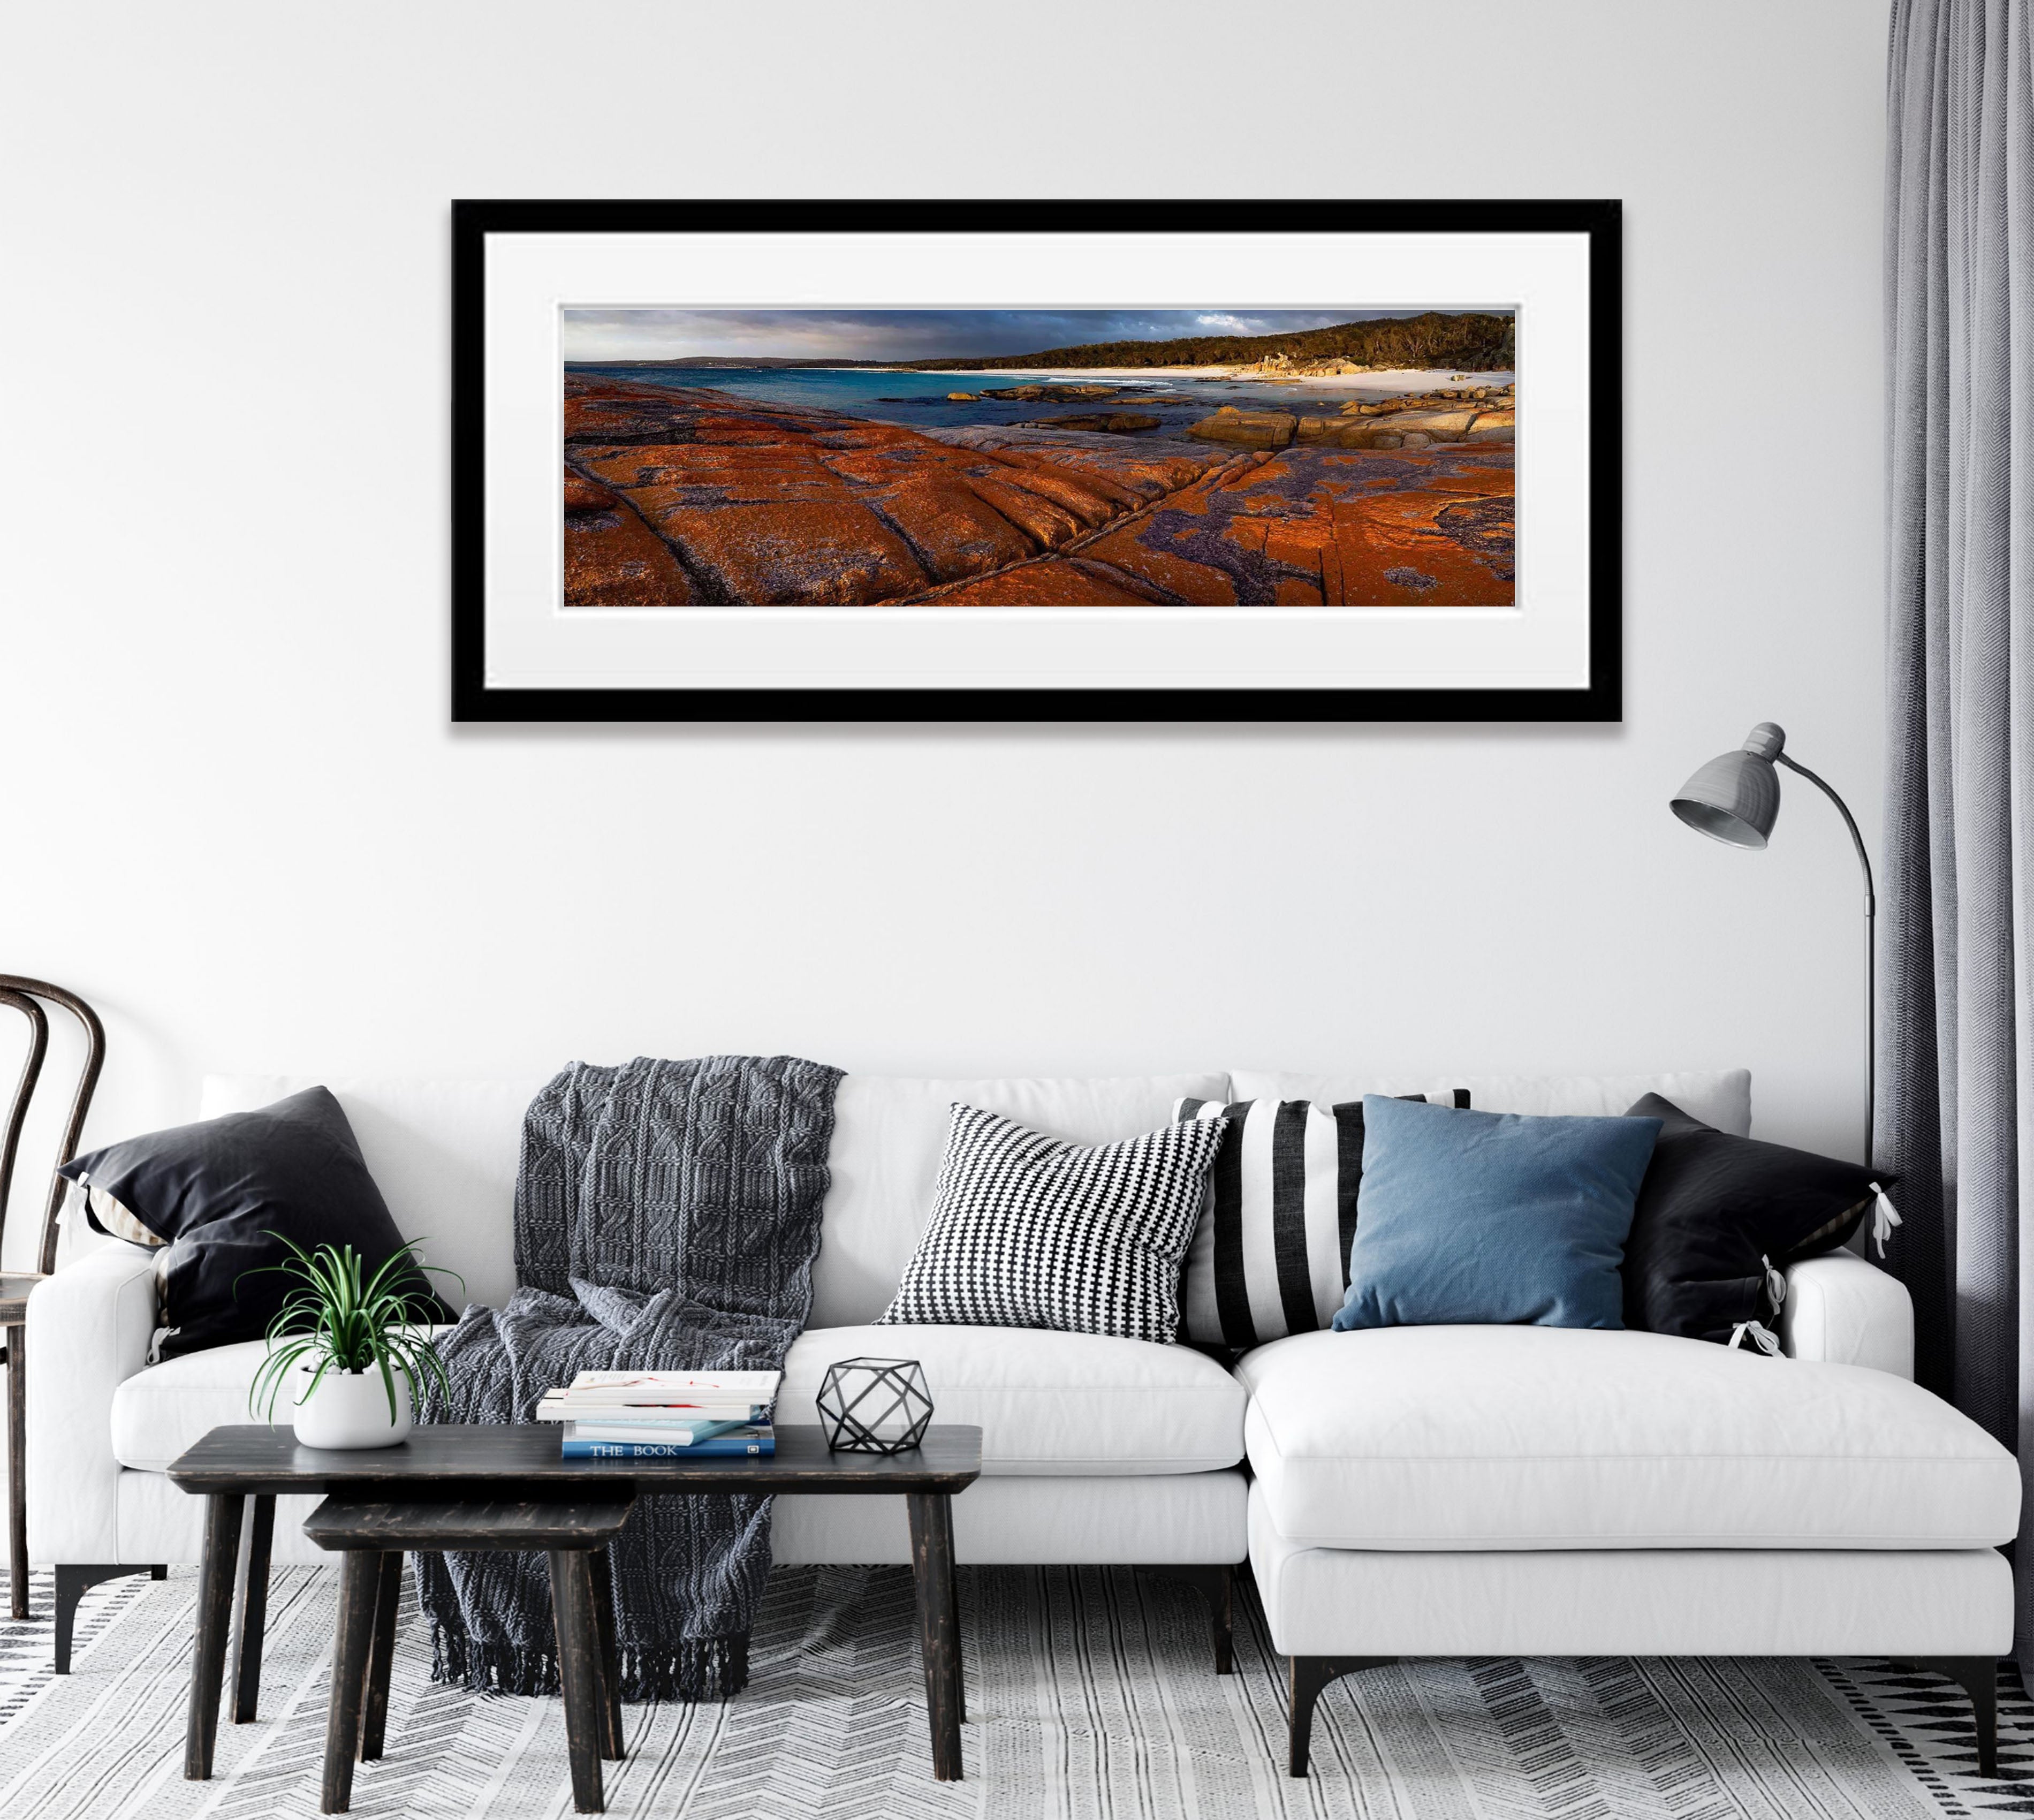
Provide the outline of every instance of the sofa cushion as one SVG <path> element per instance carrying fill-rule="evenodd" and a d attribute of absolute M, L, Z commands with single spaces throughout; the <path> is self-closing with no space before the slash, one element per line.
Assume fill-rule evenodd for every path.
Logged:
<path fill-rule="evenodd" d="M 1193 1349 L 1097 1336 L 998 1328 L 872 1326 L 807 1330 L 790 1348 L 776 1412 L 779 1422 L 816 1424 L 816 1398 L 827 1364 L 855 1356 L 912 1357 L 922 1362 L 936 1405 L 935 1420 L 978 1424 L 984 1429 L 984 1473 L 992 1475 L 1073 1476 L 1189 1473 L 1233 1466 L 1243 1457 L 1244 1388 L 1220 1364 Z M 265 1349 L 259 1342 L 213 1349 L 152 1366 L 124 1380 L 113 1396 L 112 1450 L 123 1466 L 159 1473 L 213 1426 L 250 1422 L 247 1390 Z"/>
<path fill-rule="evenodd" d="M 337 1077 L 327 1083 L 352 1127 L 363 1158 L 401 1233 L 418 1238 L 426 1260 L 461 1274 L 467 1300 L 499 1308 L 516 1287 L 512 1226 L 514 1188 L 524 1111 L 550 1074 L 500 1079 Z M 201 1116 L 208 1118 L 267 1104 L 309 1083 L 301 1076 L 208 1076 L 205 1082 Z"/>
<path fill-rule="evenodd" d="M 1311 1547 L 1416 1550 L 1641 1548 L 1972 1548 L 2003 1543 L 2017 1533 L 2021 1480 L 2014 1458 L 1969 1419 L 1912 1383 L 1859 1366 L 1772 1360 L 1695 1341 L 1638 1332 L 1524 1327 L 1401 1327 L 1297 1336 L 1253 1351 L 1238 1368 L 1252 1400 L 1245 1427 L 1248 1454 L 1280 1534 Z"/>
<path fill-rule="evenodd" d="M 1995 1549 L 1883 1552 L 1744 1548 L 1415 1552 L 1305 1548 L 1278 1536 L 1258 1484 L 1249 1505 L 1250 1563 L 1274 1650 L 1292 1655 L 1511 1657 L 1713 1656 L 1998 1656 L 2011 1649 L 2014 1600 L 2011 1567 Z M 1630 1804 L 1591 1805 L 1593 1814 L 1632 1816 L 1658 1811 L 1657 1799 L 1634 1794 Z M 1546 1724 L 1548 1709 L 1534 1698 L 1521 1702 L 1520 1724 Z M 1631 1717 L 1653 1724 L 1657 1711 L 1640 1702 Z M 1672 1798 L 1658 1807 L 1687 1812 Z"/>
<path fill-rule="evenodd" d="M 1192 1342 L 1242 1351 L 1292 1333 L 1316 1330 L 1330 1325 L 1345 1295 L 1362 1173 L 1364 1127 L 1361 1101 L 1330 1105 L 1301 1101 L 1218 1101 L 1187 1098 L 1176 1102 L 1174 1116 L 1184 1120 L 1223 1120 L 1225 1128 L 1190 1247 L 1180 1297 L 1182 1337 Z M 1439 1103 L 1467 1109 L 1469 1097 L 1465 1090 L 1438 1094 Z"/>
<path fill-rule="evenodd" d="M 249 1411 L 249 1389 L 266 1349 L 265 1342 L 253 1341 L 216 1347 L 168 1359 L 123 1380 L 114 1394 L 111 1417 L 113 1451 L 122 1466 L 160 1473 L 213 1427 L 253 1422 L 261 1418 Z M 276 1408 L 280 1424 L 291 1418 L 286 1398 Z"/>
<path fill-rule="evenodd" d="M 1736 1069 L 1643 1075 L 1527 1077 L 1453 1073 L 1445 1084 L 1467 1088 L 1475 1109 L 1531 1115 L 1619 1116 L 1643 1094 L 1657 1093 L 1698 1119 L 1732 1135 L 1749 1136 L 1751 1124 L 1749 1071 Z M 1387 1075 L 1353 1068 L 1331 1073 L 1285 1073 L 1237 1070 L 1231 1075 L 1233 1098 L 1303 1099 L 1334 1102 L 1360 1099 L 1366 1093 L 1390 1096 L 1430 1091 L 1435 1082 L 1433 1075 Z"/>
<path fill-rule="evenodd" d="M 959 1101 L 1076 1145 L 1111 1144 L 1167 1124 L 1173 1102 L 1182 1098 L 1215 1098 L 1226 1094 L 1227 1077 L 1218 1074 L 1089 1079 L 922 1079 L 849 1073 L 839 1085 L 820 1255 L 814 1265 L 811 1325 L 820 1327 L 873 1323 L 895 1293 L 929 1218 L 952 1105 Z"/>
<path fill-rule="evenodd" d="M 112 1450 L 122 1466 L 159 1473 L 214 1427 L 260 1422 L 263 1415 L 250 1410 L 248 1392 L 267 1348 L 264 1341 L 229 1344 L 167 1360 L 123 1379 L 114 1392 L 111 1417 Z M 285 1391 L 274 1405 L 276 1426 L 289 1426 L 293 1413 Z M 448 1326 L 426 1330 L 433 1334 L 448 1332 Z"/>
<path fill-rule="evenodd" d="M 960 1100 L 1075 1143 L 1094 1144 L 1125 1139 L 1167 1123 L 1173 1102 L 1183 1097 L 1222 1098 L 1228 1077 L 1217 1074 L 1087 1079 L 935 1079 L 848 1074 L 839 1086 L 820 1254 L 813 1267 L 813 1325 L 873 1321 L 895 1292 L 929 1216 L 951 1103 Z M 505 1079 L 339 1077 L 327 1081 L 351 1124 L 369 1169 L 403 1233 L 422 1237 L 428 1260 L 462 1273 L 469 1300 L 499 1308 L 515 1287 L 512 1229 L 514 1187 L 524 1109 L 550 1072 Z M 305 1077 L 210 1076 L 205 1081 L 202 1117 L 256 1108 L 313 1083 Z"/>
<path fill-rule="evenodd" d="M 1180 1278 L 1212 1162 L 1224 1139 L 1220 1121 L 1179 1121 L 1113 1144 L 1068 1143 L 995 1114 L 956 1102 L 929 1224 L 880 1324 L 1011 1327 L 1110 1335 L 1169 1345 L 1178 1334 Z"/>
<path fill-rule="evenodd" d="M 1631 1112 L 1661 1119 L 1662 1129 L 1642 1187 L 1623 1261 L 1625 1326 L 1649 1331 L 1732 1345 L 1743 1326 L 1773 1322 L 1784 1292 L 1781 1271 L 1795 1262 L 1846 1244 L 1875 1199 L 1899 1178 L 1863 1165 L 1718 1131 L 1657 1094 L 1635 1101 Z"/>
<path fill-rule="evenodd" d="M 306 1255 L 322 1247 L 353 1251 L 370 1279 L 407 1250 L 337 1099 L 321 1085 L 257 1109 L 124 1139 L 64 1164 L 59 1172 L 95 1191 L 103 1189 L 169 1247 L 162 1274 L 162 1329 L 156 1337 L 153 1356 L 167 1357 L 261 1336 L 301 1285 L 292 1273 Z M 418 1309 L 451 1319 L 422 1274 L 405 1259 L 393 1283 Z"/>
<path fill-rule="evenodd" d="M 1534 1116 L 1461 1110 L 1372 1095 L 1363 1101 L 1367 1136 L 1347 1299 L 1331 1324 L 1338 1331 L 1403 1326 L 1527 1323 L 1560 1327 L 1620 1328 L 1623 1293 L 1619 1267 L 1639 1186 L 1661 1125 L 1657 1118 Z"/>
<path fill-rule="evenodd" d="M 1150 1475 L 1210 1470 L 1233 1465 L 1242 1458 L 1244 1390 L 1217 1362 L 1193 1349 L 1111 1337 L 1028 1329 L 943 1326 L 872 1325 L 809 1330 L 790 1347 L 776 1409 L 779 1424 L 816 1423 L 815 1401 L 827 1365 L 858 1355 L 918 1360 L 935 1404 L 934 1421 L 977 1424 L 983 1429 L 983 1472 L 989 1476 Z"/>

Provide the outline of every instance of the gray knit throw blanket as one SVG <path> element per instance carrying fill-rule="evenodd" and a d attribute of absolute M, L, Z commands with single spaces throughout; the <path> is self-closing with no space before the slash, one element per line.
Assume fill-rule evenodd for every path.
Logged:
<path fill-rule="evenodd" d="M 426 1422 L 528 1422 L 542 1393 L 586 1369 L 778 1369 L 809 1312 L 839 1071 L 791 1057 L 715 1056 L 681 1062 L 639 1058 L 617 1068 L 572 1064 L 540 1091 L 526 1114 L 516 1191 L 514 1241 L 519 1286 L 501 1311 L 471 1305 L 440 1345 L 452 1390 L 430 1394 L 419 1418 Z M 770 1564 L 768 1498 L 717 1494 L 642 1497 L 610 1549 L 624 1700 L 726 1698 L 746 1684 L 748 1631 Z M 541 1552 L 415 1555 L 422 1604 L 433 1627 L 433 1678 L 483 1691 L 527 1694 L 557 1692 L 559 1682 L 546 1559 Z"/>

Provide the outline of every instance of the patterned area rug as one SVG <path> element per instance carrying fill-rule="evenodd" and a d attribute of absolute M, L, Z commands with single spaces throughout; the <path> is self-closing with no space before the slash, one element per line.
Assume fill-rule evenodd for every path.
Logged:
<path fill-rule="evenodd" d="M 1284 1777 L 1282 1670 L 1253 1600 L 1242 1600 L 1234 1677 L 1211 1673 L 1204 1606 L 1191 1590 L 1122 1570 L 963 1570 L 960 1589 L 968 1686 L 964 1783 L 933 1781 L 909 1578 L 902 1570 L 804 1569 L 776 1573 L 754 1641 L 752 1686 L 727 1706 L 629 1708 L 626 1762 L 607 1766 L 610 1813 L 707 1820 L 981 1816 L 982 1820 L 1237 1820 L 1253 1815 L 1375 1820 L 1867 1820 L 2034 1811 L 2034 1709 L 2014 1685 L 2002 1702 L 2002 1777 L 1977 1779 L 1968 1705 L 1948 1683 L 1875 1663 L 1659 1660 L 1437 1661 L 1373 1672 L 1336 1683 L 1320 1702 L 1310 1781 Z M 181 1769 L 196 1573 L 109 1582 L 86 1597 L 72 1676 L 51 1674 L 47 1577 L 36 1582 L 36 1621 L 0 1629 L 0 1814 L 8 1820 L 171 1820 L 197 1815 L 278 1820 L 316 1815 L 336 1574 L 298 1567 L 276 1573 L 259 1721 L 221 1728 L 216 1779 L 186 1784 Z M 396 1654 L 385 1759 L 357 1770 L 352 1811 L 392 1820 L 561 1820 L 572 1811 L 559 1702 L 482 1696 L 434 1686 L 411 1596 Z"/>

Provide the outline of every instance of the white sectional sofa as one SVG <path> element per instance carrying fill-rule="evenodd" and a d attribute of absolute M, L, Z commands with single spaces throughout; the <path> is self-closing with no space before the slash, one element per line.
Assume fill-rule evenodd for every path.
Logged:
<path fill-rule="evenodd" d="M 928 1215 L 951 1102 L 962 1100 L 1079 1143 L 1118 1140 L 1165 1123 L 1176 1098 L 1348 1098 L 1467 1086 L 1480 1109 L 1529 1113 L 1615 1113 L 1653 1090 L 1725 1131 L 1749 1131 L 1749 1078 L 1743 1072 L 1550 1079 L 1237 1074 L 1108 1079 L 914 1079 L 850 1075 L 841 1083 L 810 1325 L 789 1354 L 779 1419 L 807 1421 L 827 1364 L 867 1352 L 921 1360 L 941 1417 L 983 1428 L 984 1477 L 955 1503 L 956 1555 L 970 1563 L 1136 1563 L 1180 1574 L 1211 1595 L 1221 1668 L 1226 1668 L 1229 1573 L 1251 1561 L 1278 1649 L 1292 1658 L 1292 1771 L 1303 1774 L 1313 1702 L 1334 1676 L 1408 1654 L 1894 1654 L 1944 1664 L 1970 1686 L 1985 1718 L 1991 1664 L 2011 1643 L 2010 1572 L 1995 1547 L 2015 1534 L 2020 1483 L 2012 1458 L 1951 1408 L 1912 1385 L 1912 1316 L 1901 1286 L 1847 1251 L 1796 1266 L 1781 1328 L 1792 1362 L 1657 1335 L 1529 1328 L 1436 1328 L 1300 1335 L 1256 1349 L 1233 1372 L 1191 1348 L 1026 1330 L 869 1327 L 895 1290 Z M 146 1364 L 156 1312 L 150 1257 L 114 1242 L 61 1270 L 29 1302 L 28 1480 L 31 1556 L 58 1567 L 60 1666 L 79 1593 L 99 1578 L 201 1558 L 202 1503 L 171 1487 L 163 1469 L 212 1425 L 243 1421 L 258 1344 Z M 466 1278 L 468 1299 L 498 1304 L 512 1289 L 512 1196 L 523 1111 L 540 1079 L 501 1081 L 330 1079 L 401 1230 Z M 782 1563 L 903 1563 L 909 1558 L 903 1500 L 781 1498 L 773 1544 Z M 212 1079 L 200 1115 L 251 1109 L 314 1083 L 304 1078 Z M 277 1509 L 276 1559 L 321 1559 L 301 1537 L 287 1499 Z"/>

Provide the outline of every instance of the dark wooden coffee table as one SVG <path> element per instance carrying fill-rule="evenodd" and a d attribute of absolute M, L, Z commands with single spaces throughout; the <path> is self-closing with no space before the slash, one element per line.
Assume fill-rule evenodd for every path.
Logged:
<path fill-rule="evenodd" d="M 951 1499 L 980 1475 L 981 1430 L 973 1426 L 933 1425 L 919 1447 L 890 1457 L 831 1451 L 817 1426 L 779 1426 L 774 1457 L 614 1460 L 564 1460 L 553 1424 L 450 1424 L 418 1427 L 398 1446 L 351 1453 L 300 1447 L 288 1427 L 231 1426 L 214 1428 L 169 1467 L 171 1481 L 208 1499 L 186 1744 L 186 1779 L 209 1778 L 216 1741 L 245 1499 L 254 1499 L 249 1559 L 236 1638 L 233 1721 L 254 1719 L 276 1496 L 300 1494 L 437 1504 L 628 1498 L 711 1492 L 903 1495 L 906 1499 L 936 1778 L 960 1780 L 963 1695 L 954 1588 Z"/>

